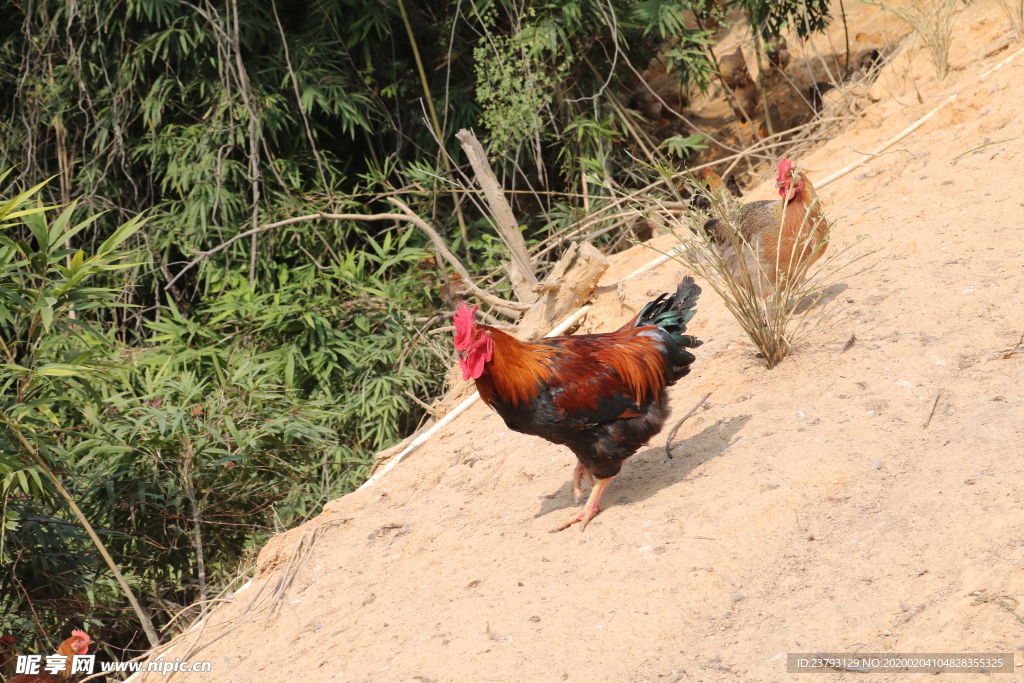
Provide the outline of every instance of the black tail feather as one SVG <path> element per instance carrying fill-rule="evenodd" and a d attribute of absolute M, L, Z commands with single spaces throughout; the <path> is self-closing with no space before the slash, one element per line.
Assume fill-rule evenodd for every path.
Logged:
<path fill-rule="evenodd" d="M 670 348 L 669 357 L 675 380 L 689 373 L 689 367 L 695 360 L 695 356 L 685 349 L 698 348 L 704 342 L 686 333 L 686 325 L 696 313 L 695 306 L 702 291 L 691 276 L 685 276 L 674 295 L 663 294 L 645 306 L 638 317 L 636 327 L 655 325 L 660 328 Z"/>
<path fill-rule="evenodd" d="M 636 326 L 657 325 L 669 333 L 680 346 L 693 347 L 702 343 L 692 337 L 685 334 L 686 325 L 692 318 L 696 311 L 694 307 L 702 291 L 691 276 L 686 276 L 679 285 L 674 295 L 662 294 L 655 300 L 647 304 L 639 315 Z"/>

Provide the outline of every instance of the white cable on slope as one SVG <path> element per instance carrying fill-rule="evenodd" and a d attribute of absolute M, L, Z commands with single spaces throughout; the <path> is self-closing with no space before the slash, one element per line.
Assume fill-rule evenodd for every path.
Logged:
<path fill-rule="evenodd" d="M 393 468 L 415 448 L 425 442 L 437 432 L 464 412 L 479 399 L 479 393 L 475 392 L 426 432 L 418 437 L 397 456 L 382 469 L 369 478 L 358 490 L 369 486 L 377 481 Z M 886 142 L 871 154 L 864 154 L 862 159 L 843 168 L 820 181 L 814 183 L 816 188 L 824 187 L 864 164 L 867 158 L 873 158 L 901 140 L 919 128 L 941 109 L 958 97 L 959 93 L 955 93 L 913 124 Z M 677 246 L 622 279 L 627 280 L 661 266 L 673 258 L 685 247 Z M 570 316 L 546 336 L 556 336 L 562 333 L 592 307 L 588 304 Z M 981 75 L 977 80 L 982 80 L 1024 52 L 1024 47 L 1017 51 Z"/>
<path fill-rule="evenodd" d="M 627 280 L 659 267 L 684 251 L 686 247 L 684 244 L 671 249 L 666 253 L 653 260 L 621 280 Z"/>

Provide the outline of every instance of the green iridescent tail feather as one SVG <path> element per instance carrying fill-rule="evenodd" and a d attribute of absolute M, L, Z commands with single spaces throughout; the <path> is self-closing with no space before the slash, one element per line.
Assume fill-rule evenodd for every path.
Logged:
<path fill-rule="evenodd" d="M 690 335 L 685 334 L 687 324 L 696 313 L 695 305 L 702 291 L 691 276 L 686 276 L 679 285 L 675 294 L 670 297 L 665 293 L 643 307 L 635 326 L 656 325 L 666 332 L 679 348 L 695 348 L 704 343 Z"/>

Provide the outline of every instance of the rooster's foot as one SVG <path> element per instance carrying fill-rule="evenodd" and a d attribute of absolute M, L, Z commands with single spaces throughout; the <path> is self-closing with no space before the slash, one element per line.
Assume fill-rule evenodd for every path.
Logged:
<path fill-rule="evenodd" d="M 573 492 L 575 499 L 575 501 L 578 505 L 582 499 L 581 480 L 585 475 L 588 483 L 592 486 L 594 486 L 595 480 L 593 474 L 586 470 L 582 462 L 579 461 L 574 471 L 573 478 Z"/>
<path fill-rule="evenodd" d="M 555 533 L 565 529 L 579 522 L 582 522 L 581 531 L 583 531 L 589 523 L 602 509 L 598 505 L 595 510 L 590 510 L 588 505 L 577 515 L 555 528 L 550 530 L 550 533 Z"/>
<path fill-rule="evenodd" d="M 604 489 L 612 479 L 612 476 L 605 479 L 597 479 L 586 504 L 580 513 L 561 525 L 551 530 L 551 533 L 561 531 L 578 522 L 582 523 L 581 531 L 584 530 L 589 523 L 601 510 L 599 502 Z"/>

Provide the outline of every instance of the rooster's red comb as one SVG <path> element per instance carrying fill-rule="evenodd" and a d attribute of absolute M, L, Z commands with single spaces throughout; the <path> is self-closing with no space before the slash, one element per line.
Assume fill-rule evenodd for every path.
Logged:
<path fill-rule="evenodd" d="M 72 637 L 76 637 L 80 639 L 87 640 L 92 640 L 83 630 L 77 629 L 72 630 Z"/>
<path fill-rule="evenodd" d="M 475 322 L 475 313 L 479 307 L 471 307 L 461 301 L 456 308 L 453 318 L 455 329 L 455 336 L 454 345 L 455 349 L 460 351 L 467 350 L 470 346 L 472 342 L 472 333 Z"/>
<path fill-rule="evenodd" d="M 784 157 L 780 159 L 779 164 L 778 181 L 788 180 L 789 174 L 793 167 L 791 161 L 787 158 Z"/>

